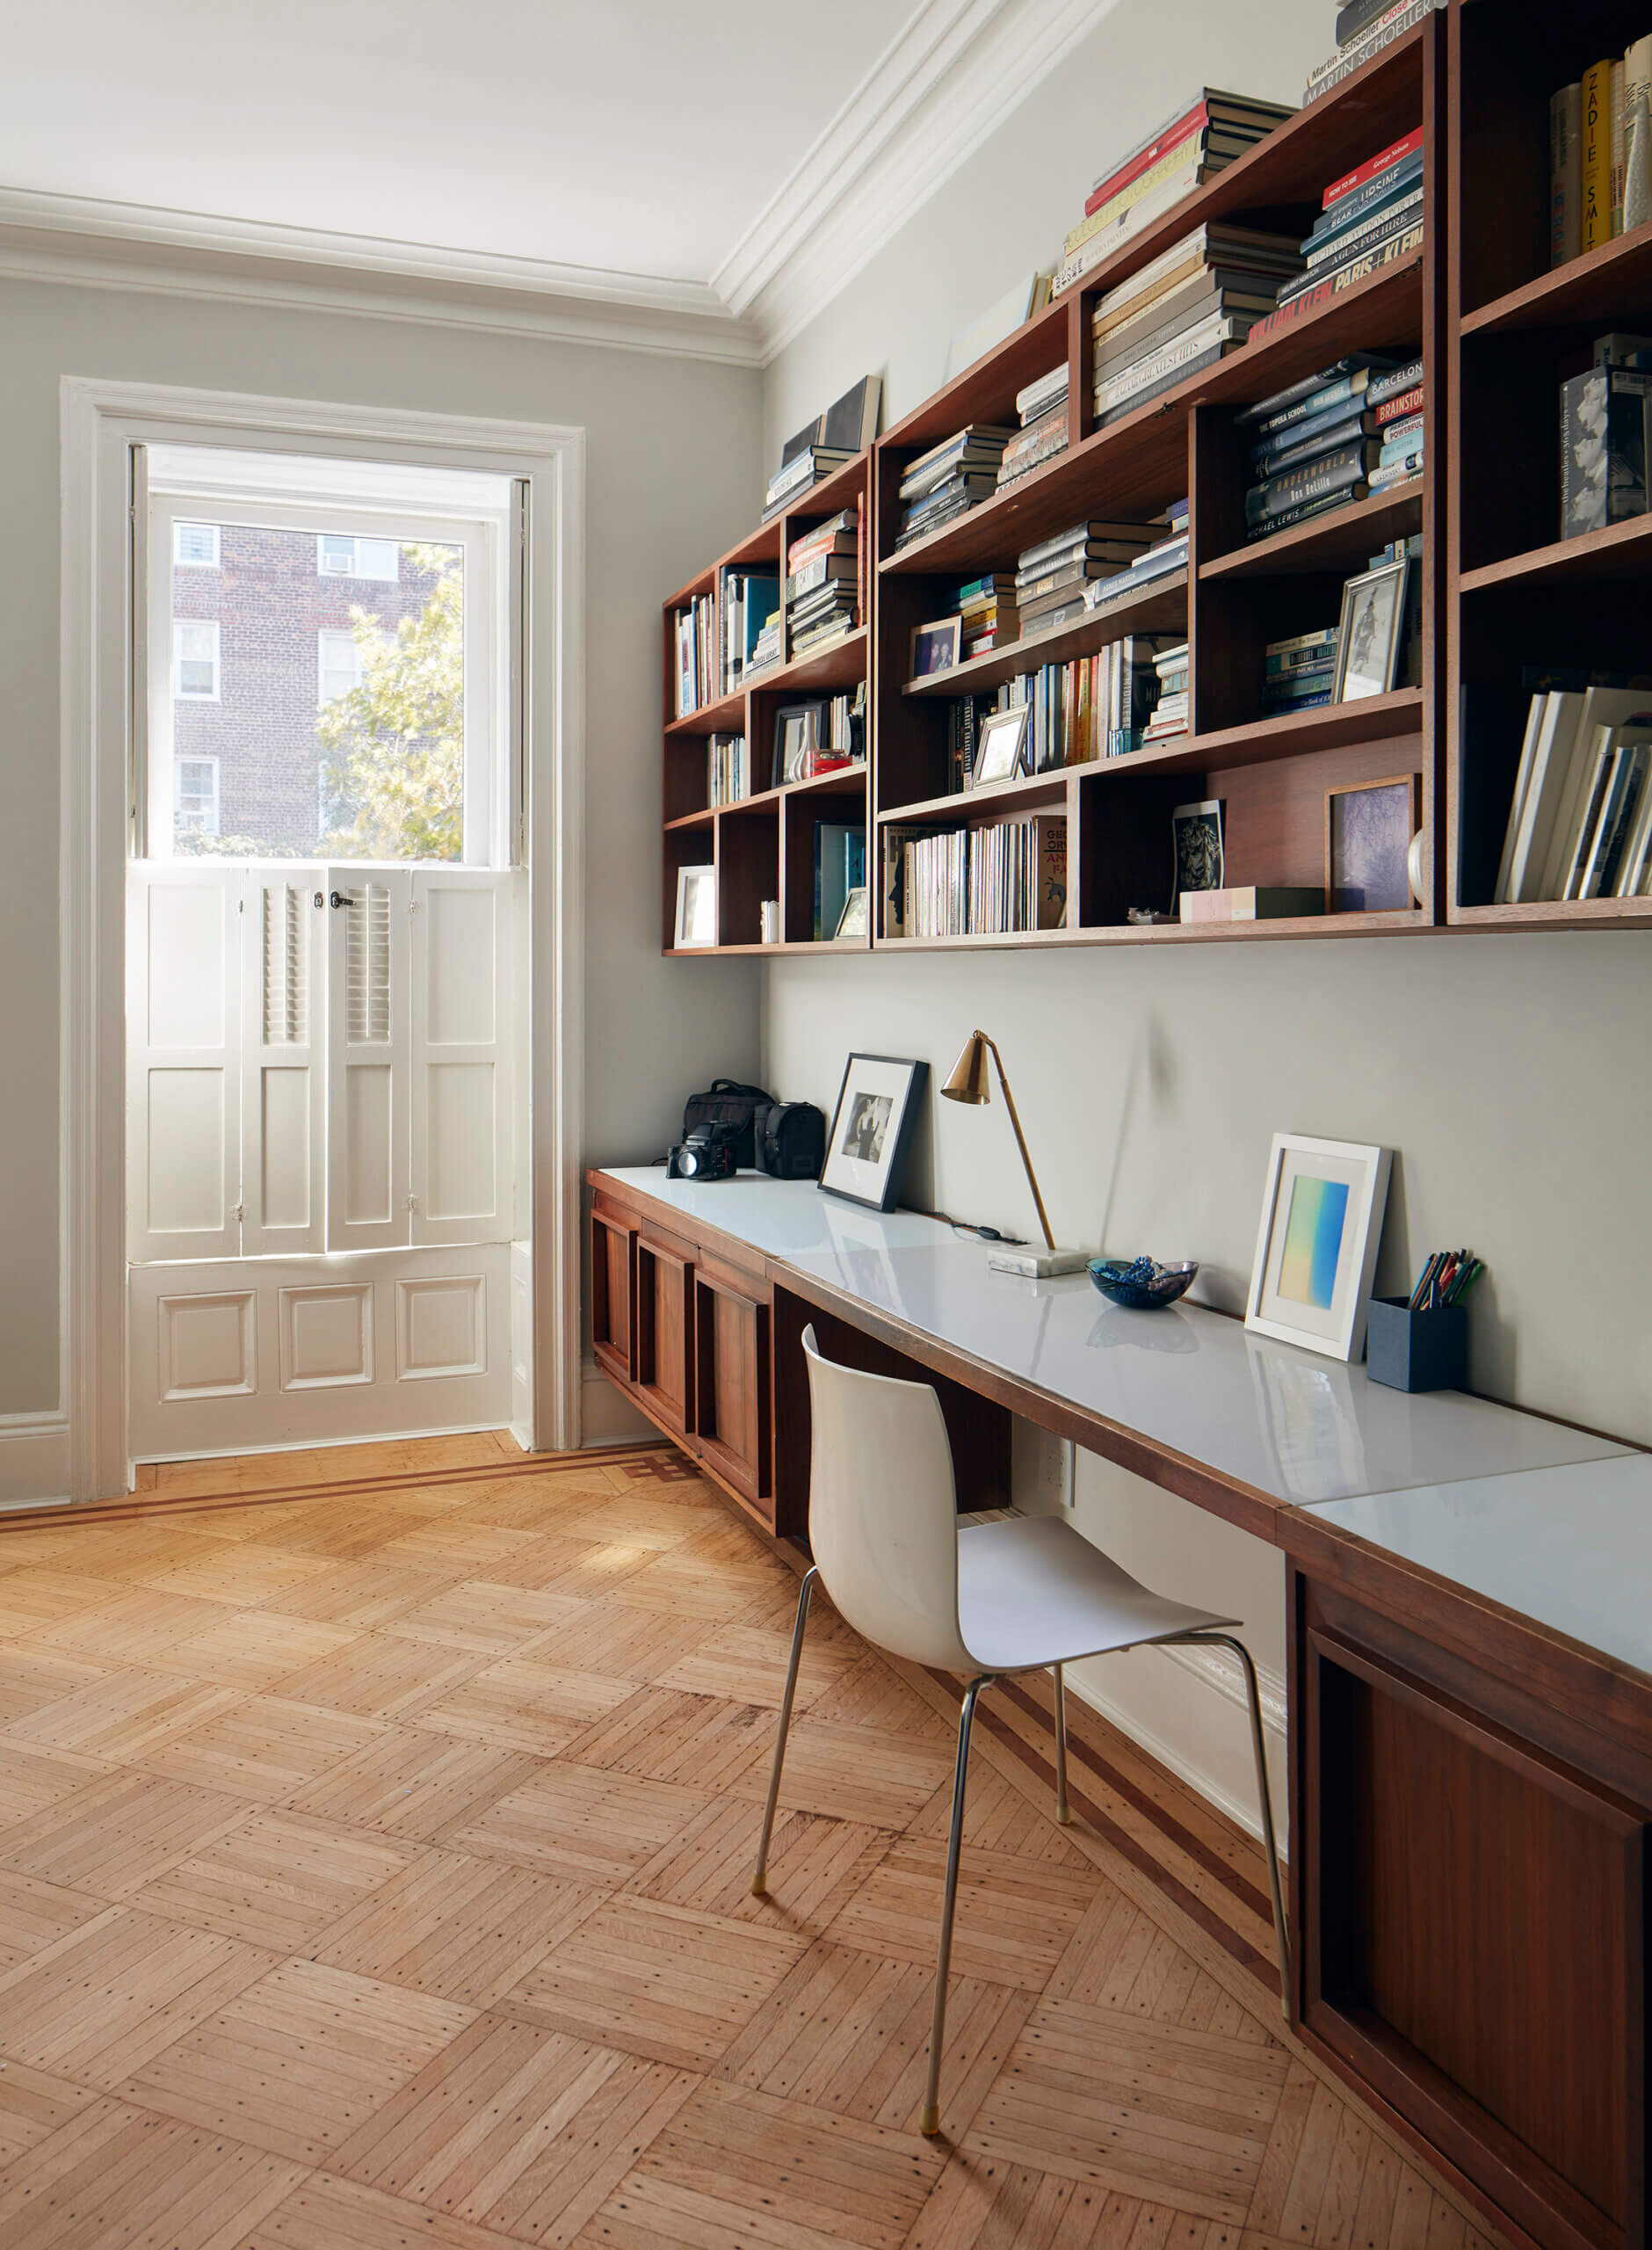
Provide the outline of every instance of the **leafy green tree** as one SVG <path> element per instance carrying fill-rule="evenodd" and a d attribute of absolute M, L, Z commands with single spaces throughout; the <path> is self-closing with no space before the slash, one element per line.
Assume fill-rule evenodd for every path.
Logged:
<path fill-rule="evenodd" d="M 325 705 L 318 722 L 328 791 L 339 824 L 322 840 L 322 854 L 341 859 L 458 860 L 462 855 L 463 778 L 463 590 L 461 550 L 437 544 L 405 547 L 406 562 L 433 581 L 424 608 L 387 635 L 377 619 L 359 606 L 351 609 L 351 626 L 363 668 L 359 686 Z"/>

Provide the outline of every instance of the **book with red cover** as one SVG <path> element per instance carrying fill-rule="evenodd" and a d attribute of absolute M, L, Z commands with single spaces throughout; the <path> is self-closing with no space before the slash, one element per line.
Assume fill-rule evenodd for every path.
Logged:
<path fill-rule="evenodd" d="M 1422 409 L 1424 403 L 1424 387 L 1420 384 L 1409 390 L 1382 402 L 1373 410 L 1376 424 L 1380 429 L 1385 425 L 1409 417 Z"/>
<path fill-rule="evenodd" d="M 1420 127 L 1377 153 L 1355 170 L 1332 182 L 1323 192 L 1322 208 L 1328 211 L 1332 205 L 1366 183 L 1380 172 L 1401 162 L 1422 146 L 1423 130 Z"/>
<path fill-rule="evenodd" d="M 1083 214 L 1090 216 L 1142 172 L 1159 162 L 1180 143 L 1205 129 L 1209 115 L 1207 102 L 1203 98 L 1148 143 L 1147 147 L 1099 182 L 1086 200 Z"/>

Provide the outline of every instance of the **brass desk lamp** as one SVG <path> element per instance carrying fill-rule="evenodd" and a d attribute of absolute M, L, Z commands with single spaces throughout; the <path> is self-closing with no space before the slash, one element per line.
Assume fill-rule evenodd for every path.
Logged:
<path fill-rule="evenodd" d="M 988 1034 L 978 1029 L 972 1033 L 942 1091 L 944 1097 L 972 1106 L 982 1106 L 990 1100 L 987 1056 L 991 1053 L 1044 1237 L 1045 1250 L 993 1243 L 987 1245 L 989 1267 L 1037 1279 L 1081 1270 L 1088 1264 L 1086 1252 L 1057 1249 L 999 1050 Z"/>

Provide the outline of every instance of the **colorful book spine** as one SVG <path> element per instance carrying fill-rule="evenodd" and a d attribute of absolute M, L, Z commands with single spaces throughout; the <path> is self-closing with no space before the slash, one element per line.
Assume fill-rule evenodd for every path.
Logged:
<path fill-rule="evenodd" d="M 1606 60 L 1586 69 L 1582 81 L 1582 124 L 1580 149 L 1581 248 L 1586 251 L 1611 239 L 1611 62 Z"/>
<path fill-rule="evenodd" d="M 1420 127 L 1379 152 L 1358 168 L 1332 183 L 1323 192 L 1322 208 L 1325 213 L 1381 174 L 1401 163 L 1423 147 L 1423 130 Z"/>
<path fill-rule="evenodd" d="M 1293 298 L 1273 314 L 1265 316 L 1251 327 L 1247 342 L 1251 345 L 1261 343 L 1308 316 L 1335 296 L 1386 265 L 1402 261 L 1421 250 L 1425 229 L 1420 221 L 1336 275 L 1319 281 Z"/>

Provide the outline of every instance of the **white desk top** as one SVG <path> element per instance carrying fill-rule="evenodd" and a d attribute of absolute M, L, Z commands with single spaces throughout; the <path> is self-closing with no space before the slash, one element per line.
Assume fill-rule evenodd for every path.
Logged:
<path fill-rule="evenodd" d="M 1440 1488 L 1621 1456 L 1626 1448 L 1506 1407 L 1453 1392 L 1408 1395 L 1370 1382 L 1365 1369 L 1247 1333 L 1241 1321 L 1192 1305 L 1140 1314 L 1109 1305 L 1083 1274 L 1039 1283 L 989 1270 L 984 1246 L 939 1223 L 902 1211 L 883 1215 L 823 1194 L 811 1183 L 778 1182 L 752 1172 L 721 1183 L 671 1181 L 660 1167 L 613 1169 L 614 1181 L 705 1224 L 1050 1396 L 1143 1436 L 1282 1504 L 1308 1506 L 1411 1488 Z"/>

